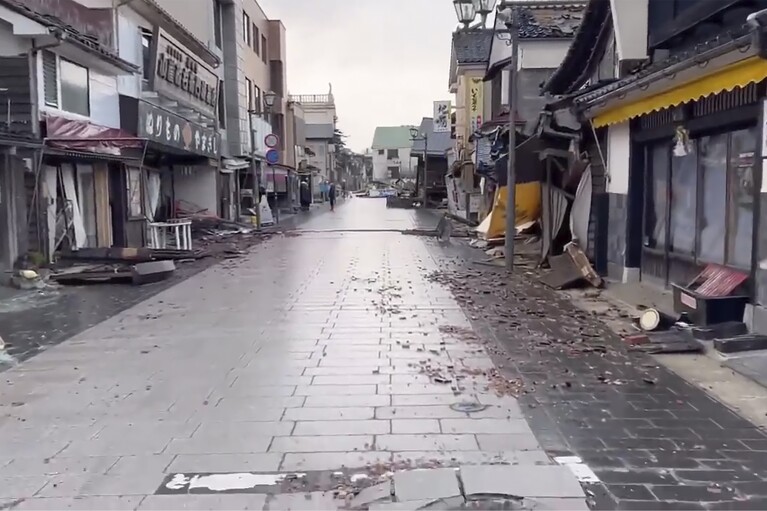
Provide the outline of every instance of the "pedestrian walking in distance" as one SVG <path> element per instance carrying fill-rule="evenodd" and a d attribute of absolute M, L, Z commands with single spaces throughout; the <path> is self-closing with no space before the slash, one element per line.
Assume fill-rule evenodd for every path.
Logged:
<path fill-rule="evenodd" d="M 335 211 L 334 210 L 336 199 L 336 188 L 335 184 L 331 182 L 329 186 L 328 192 L 328 196 L 330 204 L 330 207 L 331 211 Z"/>

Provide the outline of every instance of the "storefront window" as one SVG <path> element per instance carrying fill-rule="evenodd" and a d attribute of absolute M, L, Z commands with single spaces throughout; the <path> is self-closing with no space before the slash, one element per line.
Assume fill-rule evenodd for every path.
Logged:
<path fill-rule="evenodd" d="M 648 193 L 646 198 L 645 219 L 646 232 L 645 245 L 650 248 L 664 248 L 666 241 L 666 207 L 668 200 L 669 147 L 665 144 L 653 146 L 650 150 L 650 160 L 651 166 L 648 173 Z"/>
<path fill-rule="evenodd" d="M 704 262 L 713 263 L 723 263 L 726 233 L 727 173 L 727 156 L 728 134 L 699 138 L 699 151 L 701 174 L 701 199 L 699 223 L 700 237 L 698 251 L 699 258 Z"/>
<path fill-rule="evenodd" d="M 696 214 L 697 196 L 697 150 L 695 141 L 692 141 L 691 149 L 686 156 L 672 156 L 670 211 L 670 221 L 669 246 L 670 250 L 676 253 L 693 256 L 695 251 Z"/>
<path fill-rule="evenodd" d="M 753 196 L 754 190 L 753 167 L 755 159 L 756 141 L 756 129 L 736 131 L 731 134 L 730 164 L 728 176 L 728 188 L 729 192 L 728 213 L 727 262 L 735 266 L 746 268 L 750 267 L 751 257 L 754 210 Z"/>

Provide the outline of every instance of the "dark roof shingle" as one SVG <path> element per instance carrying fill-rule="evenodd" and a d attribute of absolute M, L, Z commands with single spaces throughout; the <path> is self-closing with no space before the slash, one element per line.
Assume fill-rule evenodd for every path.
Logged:
<path fill-rule="evenodd" d="M 458 65 L 467 64 L 480 64 L 487 63 L 489 59 L 493 35 L 493 30 L 477 29 L 479 30 L 467 30 L 457 31 L 453 33 L 453 48 Z"/>
<path fill-rule="evenodd" d="M 132 72 L 136 72 L 139 68 L 133 64 L 121 58 L 111 49 L 101 43 L 96 37 L 83 33 L 56 17 L 51 15 L 38 12 L 26 5 L 20 0 L 0 0 L 0 5 L 7 7 L 32 20 L 49 29 L 58 30 L 67 36 L 69 41 L 75 43 L 83 49 L 101 56 L 101 58 L 126 71 Z"/>
<path fill-rule="evenodd" d="M 584 11 L 586 7 L 586 1 L 581 5 L 535 6 L 515 7 L 514 12 L 519 25 L 519 39 L 560 38 L 573 38 L 583 18 Z"/>

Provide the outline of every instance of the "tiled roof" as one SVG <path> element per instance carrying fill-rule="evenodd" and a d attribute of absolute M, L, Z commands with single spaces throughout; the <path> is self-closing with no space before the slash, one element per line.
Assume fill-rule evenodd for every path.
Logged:
<path fill-rule="evenodd" d="M 460 30 L 453 33 L 453 39 L 452 43 L 458 65 L 478 63 L 481 64 L 488 62 L 489 58 L 493 35 L 493 30 L 479 29 L 481 30 Z"/>
<path fill-rule="evenodd" d="M 0 123 L 0 145 L 6 145 L 16 143 L 38 146 L 42 144 L 41 139 L 31 132 L 28 126 L 23 126 L 19 129 L 15 129 L 12 125 L 10 128 L 4 123 Z"/>
<path fill-rule="evenodd" d="M 518 21 L 520 39 L 572 38 L 580 25 L 586 6 L 586 1 L 581 5 L 537 6 L 514 7 L 515 16 Z"/>
<path fill-rule="evenodd" d="M 0 6 L 4 6 L 15 11 L 28 18 L 50 29 L 59 30 L 64 34 L 66 34 L 68 42 L 76 44 L 85 50 L 99 55 L 105 60 L 122 69 L 131 72 L 136 72 L 140 69 L 129 62 L 122 59 L 109 48 L 100 43 L 97 38 L 81 32 L 54 16 L 37 12 L 31 9 L 20 0 L 0 0 Z"/>
<path fill-rule="evenodd" d="M 591 0 L 586 8 L 580 25 L 564 59 L 558 68 L 544 84 L 543 89 L 548 92 L 559 95 L 577 90 L 587 79 L 604 54 L 609 37 L 612 32 L 612 20 L 609 0 Z"/>
<path fill-rule="evenodd" d="M 376 127 L 372 148 L 375 150 L 386 149 L 411 148 L 413 144 L 410 133 L 410 129 L 416 126 L 397 126 L 393 127 Z"/>

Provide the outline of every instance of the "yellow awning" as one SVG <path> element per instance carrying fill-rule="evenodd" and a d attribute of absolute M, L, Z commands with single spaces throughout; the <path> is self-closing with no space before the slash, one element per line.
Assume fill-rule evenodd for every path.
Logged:
<path fill-rule="evenodd" d="M 614 108 L 597 115 L 593 120 L 593 126 L 600 127 L 621 123 L 633 118 L 703 98 L 726 91 L 731 91 L 739 87 L 744 87 L 752 83 L 757 83 L 767 78 L 767 61 L 758 57 L 751 57 L 723 68 L 709 75 L 678 86 L 654 96 L 641 99 L 629 104 Z"/>

